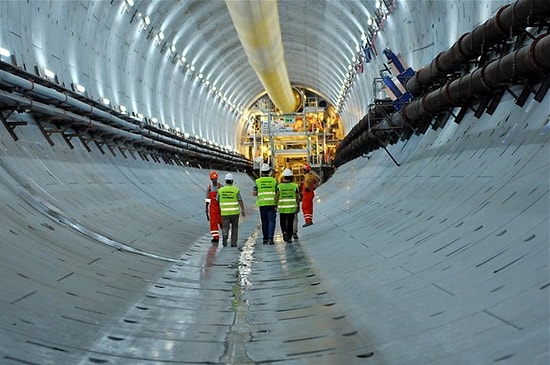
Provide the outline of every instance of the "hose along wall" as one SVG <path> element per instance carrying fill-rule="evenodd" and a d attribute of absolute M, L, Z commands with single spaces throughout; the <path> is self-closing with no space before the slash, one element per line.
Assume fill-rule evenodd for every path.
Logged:
<path fill-rule="evenodd" d="M 407 83 L 406 88 L 415 96 L 421 95 L 425 88 L 450 73 L 461 68 L 467 60 L 471 60 L 481 55 L 483 51 L 503 41 L 524 31 L 525 27 L 536 23 L 550 13 L 550 0 L 518 0 L 516 3 L 504 6 L 491 18 L 481 25 L 475 28 L 472 32 L 464 34 L 452 47 L 441 53 L 427 66 L 419 70 Z"/>
<path fill-rule="evenodd" d="M 168 132 L 151 127 L 145 128 L 143 123 L 125 120 L 115 115 L 74 98 L 64 93 L 0 69 L 0 104 L 4 105 L 6 109 L 23 110 L 28 113 L 47 117 L 74 129 L 82 137 L 94 140 L 99 139 L 112 142 L 121 147 L 142 149 L 147 153 L 157 155 L 168 161 L 174 159 L 192 159 L 199 162 L 219 167 L 239 169 L 247 171 L 251 170 L 251 163 L 243 157 L 203 146 L 172 135 Z M 42 118 L 38 118 L 40 123 Z"/>
<path fill-rule="evenodd" d="M 383 146 L 387 143 L 397 141 L 397 135 L 391 128 L 406 125 L 414 130 L 422 120 L 431 120 L 436 114 L 471 101 L 483 95 L 527 79 L 543 80 L 550 73 L 549 34 L 541 35 L 526 46 L 515 52 L 491 61 L 467 75 L 452 81 L 434 91 L 426 93 L 422 98 L 417 98 L 404 106 L 400 112 L 385 118 L 377 109 L 371 109 L 367 115 L 351 130 L 338 147 L 334 162 L 335 166 L 339 166 L 353 159 Z M 437 56 L 428 67 L 422 70 L 428 70 L 419 78 L 409 80 L 407 87 L 411 86 L 415 92 L 426 89 L 426 81 L 437 88 L 439 78 L 460 67 L 471 58 L 475 58 L 490 46 L 484 41 L 491 40 L 491 46 L 525 30 L 525 27 L 538 24 L 550 15 L 550 3 L 545 0 L 520 0 L 514 4 L 501 8 L 495 17 L 490 19 L 471 33 L 465 34 L 448 50 Z M 367 120 L 384 118 L 380 124 L 368 125 Z"/>

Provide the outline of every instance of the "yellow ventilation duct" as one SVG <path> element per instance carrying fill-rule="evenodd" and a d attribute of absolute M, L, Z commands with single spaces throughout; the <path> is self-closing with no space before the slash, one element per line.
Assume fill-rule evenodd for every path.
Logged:
<path fill-rule="evenodd" d="M 292 89 L 289 79 L 284 54 L 279 21 L 277 0 L 226 0 L 226 4 L 243 47 L 248 57 L 250 63 L 275 106 L 284 113 L 296 112 L 300 104 L 300 95 Z"/>

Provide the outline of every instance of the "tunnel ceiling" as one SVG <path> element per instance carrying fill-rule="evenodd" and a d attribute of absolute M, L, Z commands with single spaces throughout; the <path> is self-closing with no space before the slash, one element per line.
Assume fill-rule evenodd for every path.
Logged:
<path fill-rule="evenodd" d="M 62 1 L 0 2 L 1 14 L 14 14 L 13 21 L 0 22 L 0 47 L 8 50 L 27 71 L 51 69 L 56 75 L 56 80 L 66 86 L 80 84 L 86 86 L 86 96 L 96 101 L 108 98 L 114 110 L 124 106 L 129 114 L 156 121 L 165 128 L 173 128 L 203 142 L 234 149 L 238 147 L 246 109 L 264 93 L 264 87 L 248 61 L 225 1 L 182 0 L 178 1 L 154 0 L 113 0 L 109 1 Z M 372 83 L 384 67 L 385 59 L 379 54 L 368 64 L 361 59 L 365 57 L 364 46 L 371 43 L 379 52 L 388 47 L 401 54 L 415 70 L 430 62 L 436 54 L 448 47 L 461 35 L 488 18 L 507 1 L 482 1 L 468 2 L 453 0 L 443 2 L 374 0 L 346 1 L 280 0 L 278 4 L 280 27 L 290 84 L 319 94 L 340 113 L 345 134 L 364 117 L 373 98 Z M 391 19 L 395 12 L 402 14 L 404 21 L 398 22 Z M 443 14 L 435 19 L 432 14 Z M 359 71 L 359 64 L 365 67 Z"/>
<path fill-rule="evenodd" d="M 143 67 L 139 63 L 133 66 L 136 73 L 143 68 L 148 70 L 157 69 L 164 66 L 148 66 L 144 63 L 163 63 L 163 58 L 158 58 L 153 54 L 159 50 L 186 72 L 186 76 L 194 79 L 216 104 L 222 103 L 231 114 L 227 117 L 207 114 L 188 116 L 181 128 L 191 133 L 224 144 L 232 145 L 231 137 L 223 140 L 222 131 L 199 126 L 197 120 L 229 118 L 234 126 L 225 128 L 228 132 L 235 132 L 234 124 L 242 117 L 242 113 L 264 92 L 264 87 L 250 65 L 224 1 L 125 1 L 101 2 L 101 6 L 118 9 L 120 19 L 113 19 L 114 26 L 121 28 L 114 32 L 126 35 L 109 44 L 113 53 L 129 44 L 138 53 L 147 50 Z M 343 103 L 342 91 L 349 78 L 348 74 L 361 53 L 369 20 L 376 12 L 375 0 L 362 2 L 354 1 L 283 1 L 278 2 L 280 25 L 289 78 L 292 85 L 305 88 L 318 94 L 335 106 Z M 155 50 L 139 45 L 154 42 L 158 43 Z M 194 91 L 184 93 L 193 98 L 205 98 Z M 363 112 L 361 111 L 349 121 L 348 130 Z M 152 72 L 146 72 L 142 75 L 153 79 L 158 76 Z M 161 30 L 164 38 L 159 40 L 158 35 Z M 189 125 L 189 117 L 196 120 Z M 147 34 L 148 40 L 144 40 L 143 33 Z M 144 24 L 147 16 L 150 24 Z M 136 28 L 146 28 L 136 32 Z M 155 83 L 151 80 L 144 83 Z"/>
<path fill-rule="evenodd" d="M 236 107 L 246 107 L 265 90 L 249 64 L 224 1 L 135 1 L 131 7 L 126 1 L 122 5 L 136 23 L 147 15 L 151 20 L 147 30 L 154 37 L 158 31 L 163 31 L 165 47 L 169 48 L 174 43 L 176 55 L 184 55 L 188 66 L 195 65 L 195 73 L 203 73 L 203 79 L 218 86 L 228 97 Z M 376 1 L 330 1 L 326 2 L 310 1 L 294 1 L 284 0 L 278 2 L 280 24 L 284 46 L 284 52 L 291 84 L 308 88 L 327 98 L 331 104 L 336 105 L 350 65 L 362 50 L 358 48 L 364 42 L 361 38 L 368 28 L 368 20 L 376 11 Z"/>

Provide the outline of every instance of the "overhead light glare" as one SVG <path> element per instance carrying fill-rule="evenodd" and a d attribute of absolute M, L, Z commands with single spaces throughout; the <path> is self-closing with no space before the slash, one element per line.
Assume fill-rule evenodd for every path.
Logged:
<path fill-rule="evenodd" d="M 74 91 L 78 92 L 79 93 L 84 93 L 86 90 L 84 86 L 77 83 L 74 83 L 73 85 Z"/>
<path fill-rule="evenodd" d="M 144 19 L 145 24 L 148 25 L 150 24 L 150 18 L 147 16 L 145 16 Z"/>
<path fill-rule="evenodd" d="M 11 55 L 10 51 L 4 48 L 0 47 L 0 56 L 6 57 L 10 57 Z"/>
<path fill-rule="evenodd" d="M 126 2 L 131 8 L 134 4 L 134 0 L 126 0 Z"/>
<path fill-rule="evenodd" d="M 46 68 L 44 68 L 44 74 L 47 78 L 52 79 L 56 78 L 55 77 L 55 73 L 52 71 Z"/>

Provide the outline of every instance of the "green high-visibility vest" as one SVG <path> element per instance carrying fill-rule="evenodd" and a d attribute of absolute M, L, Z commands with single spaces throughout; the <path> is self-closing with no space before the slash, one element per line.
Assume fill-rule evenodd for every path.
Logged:
<path fill-rule="evenodd" d="M 257 193 L 256 206 L 275 206 L 275 191 L 277 183 L 275 177 L 261 177 L 256 179 Z"/>
<path fill-rule="evenodd" d="M 289 213 L 293 213 L 297 211 L 298 205 L 296 199 L 296 192 L 298 188 L 297 184 L 290 182 L 286 183 L 280 183 L 278 186 L 279 194 L 278 209 L 279 213 L 287 214 Z"/>
<path fill-rule="evenodd" d="M 238 203 L 238 197 L 239 191 L 238 187 L 231 185 L 222 186 L 218 191 L 219 202 L 221 214 L 223 216 L 236 215 L 240 215 L 240 207 Z"/>

